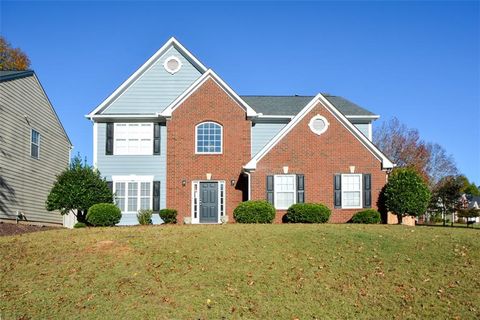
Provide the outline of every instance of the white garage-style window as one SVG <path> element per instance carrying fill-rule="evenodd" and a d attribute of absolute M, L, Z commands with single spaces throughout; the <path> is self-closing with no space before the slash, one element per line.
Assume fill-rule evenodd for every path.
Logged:
<path fill-rule="evenodd" d="M 342 174 L 342 208 L 362 208 L 362 196 L 361 198 L 362 191 L 362 174 Z"/>
<path fill-rule="evenodd" d="M 114 146 L 114 155 L 153 155 L 153 123 L 115 123 L 114 133 L 115 131 Z"/>
<path fill-rule="evenodd" d="M 152 209 L 153 187 L 152 189 L 153 178 L 149 177 L 136 177 L 134 181 L 124 177 L 113 177 L 114 182 L 113 185 L 113 191 L 115 195 L 115 202 L 122 212 L 127 213 L 134 213 L 144 209 Z"/>
<path fill-rule="evenodd" d="M 288 209 L 291 205 L 296 203 L 296 175 L 274 175 L 274 183 L 275 197 L 274 195 L 275 207 L 277 209 Z"/>
<path fill-rule="evenodd" d="M 196 131 L 195 146 L 197 154 L 222 154 L 223 138 L 223 130 L 222 126 L 217 123 L 213 122 L 204 122 L 196 125 Z"/>

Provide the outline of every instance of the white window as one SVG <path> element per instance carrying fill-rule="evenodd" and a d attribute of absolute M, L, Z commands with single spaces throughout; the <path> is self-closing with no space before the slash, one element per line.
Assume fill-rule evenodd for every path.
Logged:
<path fill-rule="evenodd" d="M 164 67 L 166 71 L 172 74 L 174 74 L 180 70 L 182 66 L 182 64 L 180 60 L 175 56 L 171 56 L 167 58 L 164 63 Z"/>
<path fill-rule="evenodd" d="M 31 157 L 38 159 L 39 159 L 40 143 L 40 133 L 33 129 L 31 131 Z"/>
<path fill-rule="evenodd" d="M 223 140 L 222 126 L 216 123 L 212 122 L 205 122 L 196 126 L 196 153 L 209 154 L 222 154 L 222 138 Z"/>
<path fill-rule="evenodd" d="M 153 155 L 153 123 L 115 123 L 114 134 L 114 155 Z"/>
<path fill-rule="evenodd" d="M 309 125 L 311 131 L 318 135 L 320 135 L 325 132 L 328 128 L 329 124 L 328 120 L 324 117 L 320 115 L 316 115 L 310 120 Z"/>
<path fill-rule="evenodd" d="M 274 194 L 275 208 L 278 209 L 288 209 L 291 205 L 296 203 L 296 175 L 274 175 L 274 186 L 275 196 Z"/>
<path fill-rule="evenodd" d="M 361 195 L 362 185 L 362 174 L 342 174 L 342 208 L 362 208 L 362 199 Z"/>
<path fill-rule="evenodd" d="M 143 209 L 152 209 L 152 181 L 115 181 L 114 186 L 115 202 L 122 212 L 129 213 L 135 213 Z"/>

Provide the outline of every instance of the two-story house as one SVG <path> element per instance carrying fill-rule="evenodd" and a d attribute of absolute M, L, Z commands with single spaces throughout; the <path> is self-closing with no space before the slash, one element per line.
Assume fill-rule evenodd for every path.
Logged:
<path fill-rule="evenodd" d="M 67 168 L 69 164 L 72 145 L 56 113 L 34 71 L 26 71 L 0 71 L 0 220 L 13 221 L 24 221 L 34 224 L 47 224 L 62 225 L 66 216 L 62 217 L 59 211 L 50 212 L 45 209 L 45 202 L 58 174 Z"/>
<path fill-rule="evenodd" d="M 178 209 L 180 223 L 218 223 L 225 219 L 233 222 L 233 211 L 241 201 L 263 199 L 271 202 L 277 210 L 277 223 L 291 204 L 303 202 L 320 202 L 330 207 L 333 212 L 330 222 L 346 222 L 356 212 L 364 208 L 375 207 L 379 192 L 386 182 L 388 172 L 394 165 L 372 142 L 372 123 L 378 116 L 341 97 L 318 94 L 314 96 L 240 96 L 212 70 L 205 66 L 175 39 L 171 39 L 162 47 L 104 101 L 87 116 L 93 123 L 94 164 L 111 184 L 116 196 L 116 202 L 123 212 L 122 224 L 135 224 L 137 210 L 150 207 L 155 211 L 165 207 Z"/>

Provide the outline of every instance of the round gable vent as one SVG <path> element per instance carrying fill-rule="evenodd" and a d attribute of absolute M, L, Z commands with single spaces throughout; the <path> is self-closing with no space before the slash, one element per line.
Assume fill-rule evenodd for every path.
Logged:
<path fill-rule="evenodd" d="M 164 65 L 165 70 L 170 73 L 173 74 L 179 71 L 182 65 L 181 61 L 176 57 L 174 56 L 170 56 L 165 60 Z"/>
<path fill-rule="evenodd" d="M 320 135 L 326 131 L 328 129 L 329 123 L 325 117 L 318 115 L 316 115 L 310 120 L 309 125 L 311 131 L 318 135 Z"/>

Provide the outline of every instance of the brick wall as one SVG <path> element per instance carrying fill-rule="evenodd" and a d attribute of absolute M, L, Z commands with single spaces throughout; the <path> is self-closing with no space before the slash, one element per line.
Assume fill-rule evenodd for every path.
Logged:
<path fill-rule="evenodd" d="M 226 211 L 230 221 L 233 221 L 233 210 L 242 200 L 242 187 L 237 185 L 231 186 L 230 180 L 239 181 L 243 165 L 249 161 L 251 157 L 250 135 L 251 129 L 251 122 L 247 120 L 245 111 L 213 80 L 209 79 L 174 111 L 171 120 L 167 121 L 167 207 L 178 209 L 179 224 L 183 222 L 183 217 L 191 217 L 191 193 L 193 180 L 205 180 L 207 172 L 212 174 L 212 180 L 225 180 L 226 198 Z M 195 154 L 195 125 L 205 121 L 213 121 L 223 125 L 223 154 L 203 155 Z M 182 186 L 182 180 L 186 179 L 186 186 Z"/>
<path fill-rule="evenodd" d="M 334 202 L 333 178 L 335 173 L 350 173 L 349 166 L 355 166 L 355 173 L 370 173 L 372 178 L 372 207 L 377 208 L 378 195 L 386 182 L 386 173 L 381 170 L 381 162 L 354 136 L 319 102 L 273 149 L 258 162 L 256 171 L 252 173 L 251 191 L 252 199 L 266 199 L 266 175 L 283 174 L 283 166 L 288 166 L 290 174 L 305 174 L 305 202 L 321 202 L 332 209 L 331 223 L 342 223 L 348 221 L 352 215 L 362 209 L 334 209 Z M 319 136 L 313 133 L 308 126 L 310 119 L 317 114 L 324 116 L 330 124 L 328 130 Z M 277 211 L 276 222 L 280 222 L 285 211 Z"/>

